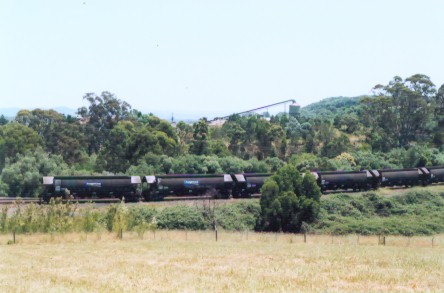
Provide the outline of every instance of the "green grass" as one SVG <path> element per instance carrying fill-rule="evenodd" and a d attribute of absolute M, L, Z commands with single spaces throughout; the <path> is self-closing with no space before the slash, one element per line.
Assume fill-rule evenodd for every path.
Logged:
<path fill-rule="evenodd" d="M 317 231 L 321 233 L 343 234 L 356 233 L 365 235 L 370 234 L 403 235 L 430 235 L 444 233 L 444 186 L 430 186 L 432 187 L 405 189 L 400 190 L 384 189 L 373 192 L 338 194 L 331 194 L 323 198 L 321 202 L 321 211 L 320 216 L 317 222 L 314 226 Z"/>

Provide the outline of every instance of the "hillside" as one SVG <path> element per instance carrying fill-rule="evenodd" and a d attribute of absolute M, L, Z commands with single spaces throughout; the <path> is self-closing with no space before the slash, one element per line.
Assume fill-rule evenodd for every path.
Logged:
<path fill-rule="evenodd" d="M 342 113 L 353 107 L 358 106 L 360 101 L 364 96 L 352 97 L 344 97 L 333 97 L 327 98 L 315 103 L 313 103 L 305 107 L 303 107 L 301 111 L 303 116 L 312 118 L 318 116 L 322 116 Z"/>

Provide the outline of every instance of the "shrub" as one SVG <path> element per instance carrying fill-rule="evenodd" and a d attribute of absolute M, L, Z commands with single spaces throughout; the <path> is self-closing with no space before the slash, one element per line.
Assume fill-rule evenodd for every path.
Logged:
<path fill-rule="evenodd" d="M 178 205 L 163 209 L 159 214 L 157 218 L 157 224 L 159 228 L 168 229 L 195 230 L 199 230 L 208 228 L 208 224 L 203 215 L 201 211 L 196 208 L 182 205 Z"/>
<path fill-rule="evenodd" d="M 220 207 L 216 208 L 216 217 L 218 226 L 226 230 L 236 231 L 249 230 L 253 230 L 255 227 L 258 219 L 260 215 L 260 204 L 256 201 L 250 201 L 246 202 L 241 202 L 233 204 L 228 205 L 224 205 Z"/>
<path fill-rule="evenodd" d="M 319 220 L 315 226 L 317 230 L 324 233 L 341 234 L 357 233 L 366 235 L 369 234 L 387 234 L 411 236 L 412 235 L 430 235 L 444 232 L 444 195 L 439 193 L 435 193 L 425 190 L 411 190 L 400 196 L 388 197 L 382 197 L 373 192 L 366 193 L 361 196 L 357 195 L 350 195 L 338 194 L 329 196 L 321 201 L 321 210 Z"/>
<path fill-rule="evenodd" d="M 129 210 L 128 221 L 128 227 L 130 230 L 139 225 L 143 223 L 151 223 L 153 219 L 157 216 L 158 212 L 155 208 L 142 205 L 143 206 L 138 206 L 134 207 Z"/>
<path fill-rule="evenodd" d="M 316 219 L 319 211 L 319 204 L 321 192 L 319 187 L 316 183 L 316 179 L 308 172 L 302 177 L 296 167 L 292 164 L 288 164 L 279 170 L 272 176 L 266 180 L 261 190 L 262 195 L 260 200 L 261 210 L 261 222 L 258 228 L 268 231 L 300 232 L 302 222 L 311 223 Z"/>

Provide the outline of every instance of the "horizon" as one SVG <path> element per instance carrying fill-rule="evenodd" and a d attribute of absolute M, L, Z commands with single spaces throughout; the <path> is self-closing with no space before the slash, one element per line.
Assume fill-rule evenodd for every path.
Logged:
<path fill-rule="evenodd" d="M 208 113 L 203 115 L 199 112 L 179 113 L 170 113 L 166 111 L 155 111 L 143 110 L 131 107 L 131 109 L 139 111 L 143 114 L 152 114 L 162 119 L 170 121 L 172 116 L 174 117 L 174 121 L 178 121 L 197 120 L 201 118 L 205 117 L 209 120 L 213 119 L 217 117 L 223 117 L 260 107 L 258 104 L 250 109 L 245 109 L 241 110 L 231 113 Z M 77 114 L 77 110 L 81 107 L 75 109 L 61 105 L 53 107 L 20 108 L 16 107 L 0 108 L 0 115 L 4 115 L 6 118 L 13 119 L 19 111 L 23 110 L 27 110 L 31 111 L 36 109 L 49 110 L 54 110 L 60 113 L 65 115 L 69 115 L 73 116 Z M 266 111 L 274 115 L 284 112 L 288 112 L 288 107 L 290 103 L 284 105 L 284 111 L 277 110 L 278 107 L 282 110 L 281 105 L 270 108 L 266 108 Z M 341 98 L 346 98 L 351 99 L 359 97 L 346 97 L 340 96 L 338 97 L 327 97 L 316 102 L 307 105 L 300 108 L 304 108 L 314 104 L 319 103 L 323 101 L 328 99 Z"/>

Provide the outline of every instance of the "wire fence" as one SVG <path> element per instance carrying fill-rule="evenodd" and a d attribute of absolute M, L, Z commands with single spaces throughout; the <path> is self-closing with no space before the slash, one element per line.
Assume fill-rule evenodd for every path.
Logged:
<path fill-rule="evenodd" d="M 163 242 L 206 242 L 231 243 L 235 244 L 240 242 L 288 244 L 311 245 L 341 245 L 403 247 L 444 248 L 444 235 L 426 236 L 415 236 L 409 237 L 405 236 L 383 235 L 358 235 L 354 234 L 346 235 L 293 234 L 287 233 L 266 233 L 247 231 L 213 231 L 209 230 L 199 231 L 177 230 L 163 230 L 147 231 L 142 233 L 123 231 L 113 232 L 96 232 L 86 233 L 82 232 L 62 233 L 44 233 L 22 234 L 8 233 L 0 234 L 0 246 L 8 244 L 56 243 L 90 241 L 140 241 Z"/>

